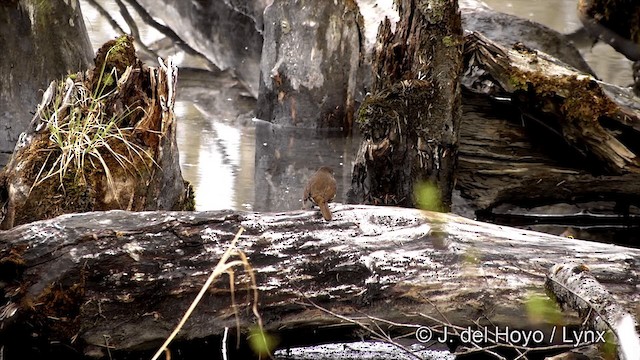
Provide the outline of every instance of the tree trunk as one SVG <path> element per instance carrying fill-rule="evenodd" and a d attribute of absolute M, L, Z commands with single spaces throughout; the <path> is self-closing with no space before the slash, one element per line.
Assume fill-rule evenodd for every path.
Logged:
<path fill-rule="evenodd" d="M 372 93 L 365 99 L 359 111 L 358 120 L 364 137 L 353 172 L 352 187 L 348 196 L 350 202 L 412 206 L 416 204 L 414 185 L 420 181 L 436 186 L 435 197 L 441 201 L 437 206 L 441 210 L 449 210 L 458 148 L 458 132 L 460 121 L 460 90 L 459 79 L 462 68 L 461 48 L 462 44 L 461 20 L 456 1 L 442 0 L 398 1 L 400 17 L 394 34 L 388 19 L 380 26 L 376 48 L 373 58 L 374 79 Z"/>
<path fill-rule="evenodd" d="M 278 125 L 311 128 L 342 128 L 347 133 L 351 132 L 357 87 L 361 82 L 358 78 L 363 49 L 363 21 L 356 2 L 352 0 L 333 2 L 329 1 L 317 2 L 311 7 L 309 3 L 289 0 L 276 0 L 264 10 L 264 40 L 260 65 L 260 85 L 257 107 L 257 117 Z"/>
<path fill-rule="evenodd" d="M 364 325 L 376 321 L 366 315 L 399 323 L 433 326 L 438 321 L 451 326 L 487 326 L 516 329 L 541 329 L 548 339 L 555 321 L 546 317 L 533 322 L 528 303 L 537 295 L 544 297 L 545 274 L 557 262 L 582 261 L 619 301 L 621 307 L 632 313 L 639 299 L 640 250 L 577 240 L 476 222 L 453 215 L 390 207 L 333 206 L 334 221 L 328 226 L 317 212 L 295 212 L 274 215 L 238 212 L 128 212 L 120 211 L 68 215 L 19 227 L 0 233 L 0 291 L 4 302 L 0 308 L 1 338 L 7 354 L 40 341 L 89 353 L 104 345 L 107 338 L 112 354 L 157 346 L 168 336 L 241 226 L 246 229 L 236 247 L 247 255 L 259 289 L 259 312 L 267 330 L 281 338 L 281 347 L 370 336 L 360 328 L 316 307 L 312 303 L 342 316 L 359 318 Z M 235 308 L 232 303 L 228 278 L 216 281 L 180 333 L 177 340 L 196 339 L 222 334 L 225 327 L 236 328 L 235 309 L 242 329 L 253 325 L 251 284 L 245 270 L 235 268 Z M 379 321 L 378 326 L 392 334 L 415 332 L 415 327 L 392 326 Z M 563 321 L 566 326 L 580 325 L 580 319 L 569 314 Z"/>
<path fill-rule="evenodd" d="M 194 209 L 189 187 L 182 178 L 176 141 L 176 123 L 173 111 L 177 77 L 177 69 L 170 60 L 160 63 L 160 69 L 146 67 L 137 59 L 131 37 L 124 36 L 103 45 L 96 55 L 96 67 L 86 73 L 71 75 L 63 82 L 53 81 L 45 93 L 28 130 L 23 134 L 10 161 L 0 174 L 1 228 L 7 229 L 17 225 L 54 217 L 66 213 L 116 209 L 135 210 L 173 210 Z"/>
<path fill-rule="evenodd" d="M 60 0 L 42 1 L 34 0 L 0 1 L 0 52 L 2 56 L 0 63 L 0 125 L 3 129 L 0 133 L 0 167 L 6 164 L 19 136 L 27 127 L 31 119 L 30 110 L 39 102 L 40 90 L 44 90 L 53 79 L 58 79 L 70 73 L 87 69 L 92 59 L 92 47 L 84 23 L 78 0 L 64 1 Z"/>

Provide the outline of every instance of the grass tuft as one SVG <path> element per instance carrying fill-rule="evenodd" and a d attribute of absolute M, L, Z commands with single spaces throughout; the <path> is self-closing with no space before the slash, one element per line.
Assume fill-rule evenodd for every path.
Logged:
<path fill-rule="evenodd" d="M 151 155 L 133 140 L 133 127 L 121 127 L 125 119 L 138 111 L 144 111 L 141 106 L 127 107 L 122 111 L 111 113 L 106 109 L 107 98 L 117 93 L 118 86 L 107 92 L 103 92 L 108 84 L 113 84 L 118 77 L 115 68 L 105 75 L 103 66 L 100 73 L 100 79 L 104 78 L 93 92 L 86 88 L 84 83 L 76 76 L 67 78 L 65 82 L 58 83 L 54 81 L 45 93 L 48 97 L 39 108 L 37 115 L 49 131 L 48 145 L 45 150 L 48 154 L 35 179 L 31 190 L 51 177 L 59 177 L 60 185 L 64 188 L 64 178 L 71 170 L 76 183 L 85 186 L 87 170 L 93 169 L 103 171 L 110 191 L 115 195 L 115 185 L 109 164 L 115 163 L 132 174 L 141 172 L 134 165 L 135 156 L 140 158 L 145 166 L 150 163 L 156 164 Z M 129 72 L 125 71 L 121 80 L 125 80 Z"/>

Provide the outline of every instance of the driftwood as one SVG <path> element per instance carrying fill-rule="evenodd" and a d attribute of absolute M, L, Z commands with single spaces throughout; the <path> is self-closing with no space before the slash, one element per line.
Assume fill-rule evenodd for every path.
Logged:
<path fill-rule="evenodd" d="M 104 348 L 106 339 L 112 352 L 127 351 L 157 346 L 167 337 L 240 227 L 247 229 L 236 246 L 245 253 L 254 270 L 259 292 L 259 311 L 267 331 L 279 335 L 282 347 L 371 336 L 360 328 L 315 306 L 346 317 L 357 317 L 363 325 L 375 322 L 369 316 L 412 325 L 405 327 L 377 321 L 380 328 L 391 333 L 411 334 L 419 324 L 428 325 L 487 326 L 516 329 L 538 329 L 548 336 L 554 324 L 547 321 L 531 322 L 525 307 L 531 296 L 544 294 L 545 274 L 557 262 L 581 261 L 615 295 L 621 307 L 631 312 L 638 301 L 640 250 L 588 242 L 472 221 L 454 215 L 399 208 L 332 205 L 335 220 L 326 224 L 317 213 L 300 211 L 280 214 L 262 214 L 239 212 L 133 212 L 116 211 L 68 215 L 22 226 L 0 233 L 0 289 L 3 301 L 0 310 L 0 340 L 8 353 L 27 351 L 31 342 L 54 344 L 99 356 L 95 348 Z M 199 339 L 223 333 L 225 327 L 236 328 L 235 310 L 242 330 L 254 324 L 247 273 L 236 271 L 234 308 L 227 279 L 216 282 L 180 333 L 179 339 Z M 568 316 L 563 320 L 567 327 L 581 324 L 578 317 Z"/>
<path fill-rule="evenodd" d="M 501 46 L 476 33 L 466 35 L 465 52 L 466 71 L 463 81 L 464 87 L 478 94 L 465 93 L 463 122 L 460 129 L 460 152 L 457 176 L 457 187 L 479 219 L 522 225 L 546 221 L 540 217 L 524 219 L 533 207 L 571 204 L 577 207 L 572 215 L 557 209 L 555 223 L 571 226 L 587 226 L 588 222 L 578 219 L 598 211 L 598 224 L 638 226 L 637 207 L 640 202 L 637 148 L 634 144 L 640 140 L 640 114 L 638 101 L 628 91 L 598 81 L 540 52 L 517 45 L 512 48 Z M 633 230 L 627 238 L 633 238 Z"/>

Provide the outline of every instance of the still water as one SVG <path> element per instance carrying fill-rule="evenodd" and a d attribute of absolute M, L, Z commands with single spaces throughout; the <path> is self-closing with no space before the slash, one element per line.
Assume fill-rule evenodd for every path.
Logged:
<path fill-rule="evenodd" d="M 238 97 L 229 97 L 211 88 L 208 94 L 197 96 L 179 90 L 176 111 L 178 122 L 177 138 L 183 175 L 195 188 L 197 210 L 229 209 L 267 211 L 281 211 L 300 208 L 302 187 L 306 178 L 320 165 L 330 165 L 335 169 L 338 182 L 338 195 L 336 201 L 341 202 L 350 184 L 350 175 L 358 145 L 357 139 L 345 139 L 338 134 L 324 133 L 311 130 L 273 128 L 263 122 L 250 120 L 250 114 L 238 119 L 233 111 L 222 110 L 221 102 L 233 107 Z M 579 28 L 580 24 L 576 14 L 576 0 L 516 0 L 512 1 L 488 0 L 488 4 L 494 9 L 542 23 L 563 33 L 569 33 Z M 580 49 L 586 59 L 601 79 L 620 85 L 631 84 L 631 63 L 613 51 L 608 45 L 599 44 L 592 48 Z M 91 5 L 81 0 L 86 24 L 94 49 L 118 34 Z M 126 24 L 118 14 L 118 8 L 113 1 L 100 1 L 122 27 L 128 31 Z M 141 36 L 147 44 L 162 37 L 158 32 L 145 26 L 140 26 Z M 266 155 L 278 161 L 267 162 L 260 161 Z M 245 107 L 254 100 L 246 98 L 241 99 Z M 275 175 L 264 176 L 267 170 Z M 256 133 L 262 134 L 257 142 Z M 181 53 L 176 59 L 182 59 Z"/>

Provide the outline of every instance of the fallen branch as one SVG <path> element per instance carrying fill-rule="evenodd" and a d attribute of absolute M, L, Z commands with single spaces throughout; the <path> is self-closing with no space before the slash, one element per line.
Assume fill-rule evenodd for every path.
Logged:
<path fill-rule="evenodd" d="M 577 311 L 584 323 L 587 329 L 593 329 L 599 341 L 604 341 L 606 332 L 614 333 L 618 347 L 618 352 L 621 359 L 636 359 L 640 351 L 640 339 L 635 330 L 635 322 L 631 314 L 624 309 L 614 298 L 611 293 L 600 284 L 591 273 L 588 266 L 575 263 L 561 263 L 553 266 L 549 271 L 545 285 L 563 307 Z"/>

